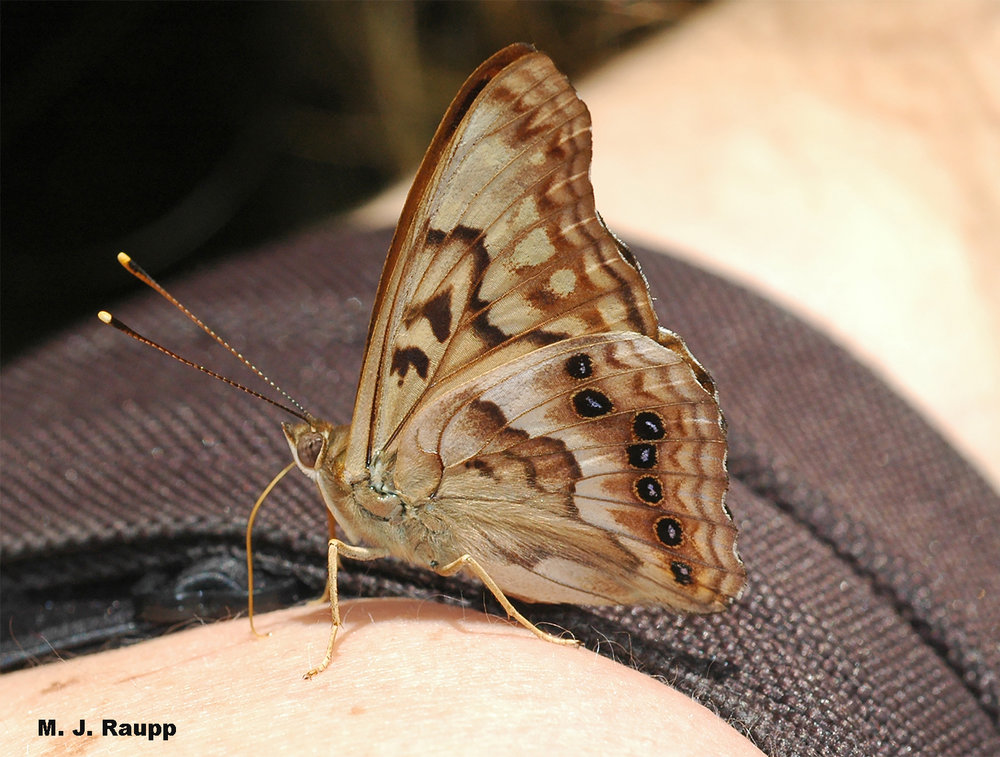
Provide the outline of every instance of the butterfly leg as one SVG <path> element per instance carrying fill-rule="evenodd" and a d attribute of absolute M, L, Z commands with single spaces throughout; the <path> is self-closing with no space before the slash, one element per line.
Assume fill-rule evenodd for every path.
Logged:
<path fill-rule="evenodd" d="M 477 576 L 496 598 L 511 617 L 534 634 L 540 639 L 562 645 L 577 646 L 582 643 L 576 639 L 559 637 L 543 631 L 533 624 L 518 611 L 486 571 L 472 556 L 466 554 L 446 565 L 435 569 L 441 576 L 450 576 L 465 568 Z"/>
<path fill-rule="evenodd" d="M 308 679 L 320 673 L 328 667 L 332 659 L 334 646 L 341 622 L 339 610 L 339 600 L 337 584 L 338 559 L 340 555 L 352 560 L 367 561 L 388 557 L 389 552 L 383 549 L 364 547 L 347 544 L 335 538 L 331 538 L 328 544 L 328 577 L 325 595 L 329 597 L 330 602 L 332 626 L 326 652 L 323 661 L 317 666 L 306 673 L 304 677 Z"/>
<path fill-rule="evenodd" d="M 331 512 L 327 510 L 327 515 L 329 540 L 337 540 L 337 523 Z M 308 601 L 308 605 L 321 604 L 326 604 L 330 599 L 330 585 L 328 581 L 324 588 L 323 594 L 319 597 Z"/>

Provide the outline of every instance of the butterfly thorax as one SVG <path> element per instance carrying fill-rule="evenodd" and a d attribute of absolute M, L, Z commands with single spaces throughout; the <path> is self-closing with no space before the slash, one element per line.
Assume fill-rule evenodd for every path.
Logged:
<path fill-rule="evenodd" d="M 313 423 L 283 424 L 283 429 L 297 465 L 309 477 L 315 481 L 327 506 L 351 542 L 383 547 L 400 558 L 432 567 L 452 560 L 458 556 L 447 534 L 437 534 L 425 516 L 425 508 L 409 501 L 394 484 L 395 454 L 376 451 L 367 467 L 365 477 L 349 482 L 344 463 L 350 427 L 315 421 Z"/>

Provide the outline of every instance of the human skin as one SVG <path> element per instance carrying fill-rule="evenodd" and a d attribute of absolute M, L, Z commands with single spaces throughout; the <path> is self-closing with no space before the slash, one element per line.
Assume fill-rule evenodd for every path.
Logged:
<path fill-rule="evenodd" d="M 217 622 L 113 651 L 62 661 L 0 677 L 0 742 L 27 746 L 27 754 L 59 747 L 104 754 L 135 753 L 137 738 L 101 736 L 102 719 L 174 724 L 177 732 L 168 739 L 176 748 L 212 753 L 332 752 L 342 749 L 355 753 L 489 753 L 522 749 L 540 753 L 656 753 L 660 755 L 761 755 L 749 741 L 708 710 L 667 685 L 588 650 L 546 643 L 510 621 L 429 601 L 374 599 L 342 603 L 343 622 L 331 667 L 308 681 L 302 675 L 323 657 L 330 625 L 328 608 L 315 604 L 256 617 L 265 638 L 254 638 L 245 619 Z M 37 736 L 39 719 L 55 719 L 64 736 Z M 93 736 L 73 736 L 82 718 Z"/>

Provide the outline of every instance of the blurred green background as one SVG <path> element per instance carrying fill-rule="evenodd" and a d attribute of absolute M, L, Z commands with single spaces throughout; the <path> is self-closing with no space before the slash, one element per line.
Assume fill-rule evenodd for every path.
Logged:
<path fill-rule="evenodd" d="M 489 55 L 512 41 L 529 41 L 550 55 L 573 78 L 653 33 L 678 22 L 702 5 L 692 0 L 664 2 L 496 2 L 221 2 L 175 3 L 3 2 L 0 6 L 0 90 L 2 94 L 0 174 L 0 294 L 3 360 L 23 352 L 71 321 L 93 314 L 136 285 L 115 263 L 114 254 L 125 249 L 154 275 L 169 276 L 222 255 L 275 239 L 357 204 L 416 167 L 445 108 L 465 77 Z"/>

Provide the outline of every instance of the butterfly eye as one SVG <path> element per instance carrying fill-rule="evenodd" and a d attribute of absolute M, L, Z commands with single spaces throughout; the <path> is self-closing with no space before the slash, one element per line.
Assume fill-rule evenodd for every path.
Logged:
<path fill-rule="evenodd" d="M 316 432 L 312 432 L 303 435 L 299 440 L 296 446 L 296 449 L 299 461 L 303 466 L 313 469 L 317 468 L 317 463 L 320 458 L 325 443 L 322 434 Z"/>

